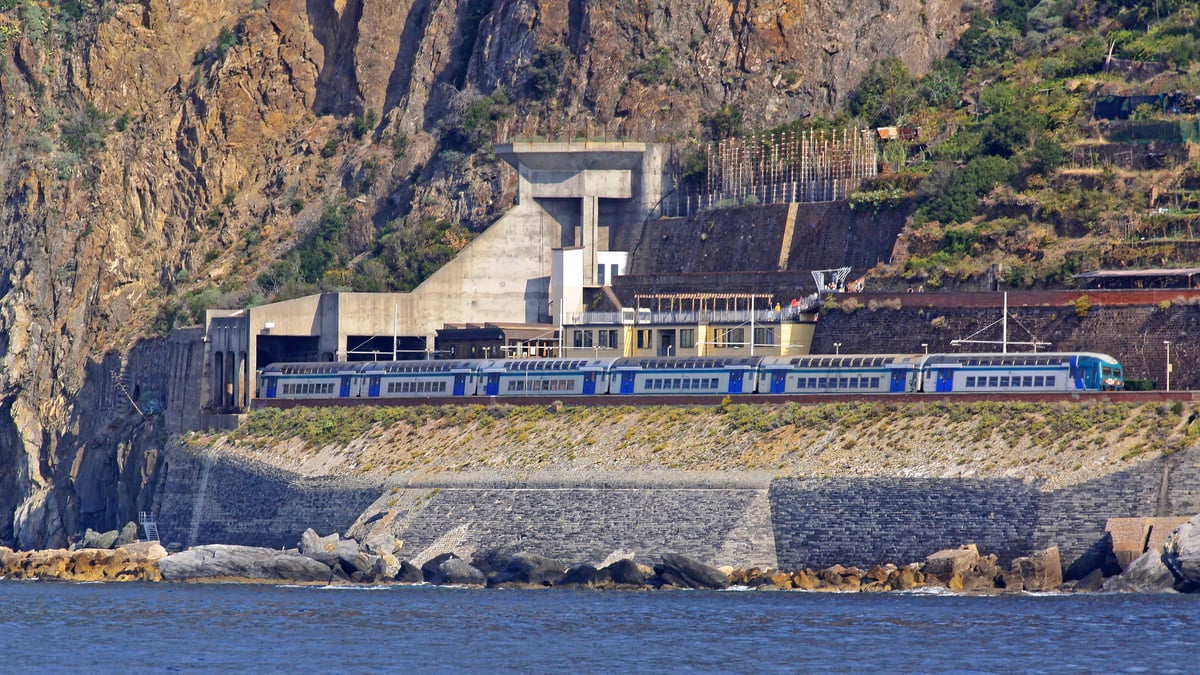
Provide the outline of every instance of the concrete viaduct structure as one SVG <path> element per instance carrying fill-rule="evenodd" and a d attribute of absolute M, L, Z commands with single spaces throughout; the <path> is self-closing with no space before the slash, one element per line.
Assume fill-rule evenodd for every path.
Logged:
<path fill-rule="evenodd" d="M 563 313 L 582 311 L 583 288 L 601 286 L 623 272 L 627 254 L 614 248 L 636 239 L 637 231 L 668 189 L 663 166 L 669 151 L 665 145 L 621 142 L 521 143 L 498 145 L 495 152 L 519 172 L 517 205 L 411 293 L 326 293 L 240 310 L 209 310 L 205 328 L 205 409 L 215 414 L 244 411 L 254 395 L 255 373 L 260 366 L 279 361 L 331 361 L 431 357 L 436 330 L 449 323 L 511 323 L 542 324 L 551 334 L 561 322 Z"/>

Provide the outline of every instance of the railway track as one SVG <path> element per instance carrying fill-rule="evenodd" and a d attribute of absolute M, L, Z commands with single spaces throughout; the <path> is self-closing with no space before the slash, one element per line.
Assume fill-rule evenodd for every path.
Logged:
<path fill-rule="evenodd" d="M 309 407 L 404 406 L 429 405 L 517 405 L 546 406 L 558 403 L 576 406 L 716 406 L 726 400 L 743 404 L 771 404 L 794 403 L 805 405 L 846 402 L 913 403 L 927 402 L 964 403 L 985 401 L 1046 403 L 1063 402 L 1127 402 L 1131 403 L 1178 402 L 1187 403 L 1200 402 L 1200 391 L 1117 391 L 1109 392 L 1018 393 L 864 394 L 833 394 L 781 395 L 746 394 L 733 396 L 701 395 L 663 395 L 527 396 L 405 397 L 326 399 L 253 399 L 250 409 Z"/>

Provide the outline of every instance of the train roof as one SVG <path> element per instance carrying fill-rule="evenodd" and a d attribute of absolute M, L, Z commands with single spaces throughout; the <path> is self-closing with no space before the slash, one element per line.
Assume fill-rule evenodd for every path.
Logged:
<path fill-rule="evenodd" d="M 821 354 L 823 355 L 777 356 L 763 357 L 761 368 L 853 368 L 857 367 L 876 368 L 919 365 L 926 357 L 922 354 L 857 354 L 835 355 Z"/>
<path fill-rule="evenodd" d="M 734 367 L 755 367 L 762 361 L 763 357 L 732 357 L 718 356 L 716 357 L 631 357 L 616 359 L 612 367 L 618 369 L 622 368 L 629 369 L 633 368 L 650 369 L 677 369 L 681 368 L 694 369 Z"/>
<path fill-rule="evenodd" d="M 458 359 L 460 360 L 421 360 L 374 362 L 367 362 L 361 365 L 360 372 L 365 373 L 442 373 L 460 371 L 474 371 L 478 362 Z"/>
<path fill-rule="evenodd" d="M 1091 357 L 1112 365 L 1119 365 L 1116 359 L 1108 354 L 1084 352 L 1020 352 L 1018 353 L 972 353 L 950 354 L 931 354 L 927 360 L 926 364 L 950 364 L 992 366 L 1026 366 L 1060 364 L 1079 357 Z"/>
<path fill-rule="evenodd" d="M 363 364 L 352 362 L 276 362 L 263 367 L 261 371 L 265 374 L 327 374 L 354 371 Z"/>
<path fill-rule="evenodd" d="M 606 369 L 617 359 L 570 359 L 548 358 L 529 358 L 527 359 L 502 359 L 490 361 L 482 364 L 481 369 L 490 372 L 500 370 L 507 372 L 529 372 L 598 369 Z"/>

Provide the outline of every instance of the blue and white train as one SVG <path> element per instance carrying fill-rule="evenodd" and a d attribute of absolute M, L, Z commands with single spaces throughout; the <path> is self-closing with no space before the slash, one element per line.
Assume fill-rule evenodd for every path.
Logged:
<path fill-rule="evenodd" d="M 316 363 L 274 363 L 260 370 L 257 396 L 266 399 L 356 399 L 543 396 L 548 397 L 590 396 L 791 394 L 1016 393 L 1116 391 L 1124 389 L 1122 367 L 1112 356 L 1096 353 L 1063 353 L 963 354 L 827 355 L 739 357 L 648 357 L 593 359 L 531 359 Z"/>

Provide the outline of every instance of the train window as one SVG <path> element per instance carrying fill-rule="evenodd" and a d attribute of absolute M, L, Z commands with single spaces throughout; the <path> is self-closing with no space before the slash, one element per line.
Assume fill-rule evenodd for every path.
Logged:
<path fill-rule="evenodd" d="M 1023 387 L 1032 387 L 1033 383 L 1032 380 L 1032 376 L 1023 376 Z"/>
<path fill-rule="evenodd" d="M 998 387 L 998 376 L 989 376 L 988 381 L 988 387 Z"/>
<path fill-rule="evenodd" d="M 965 386 L 969 388 L 975 387 L 975 382 L 976 378 L 973 376 L 968 376 L 966 379 Z"/>
<path fill-rule="evenodd" d="M 870 385 L 872 389 L 879 388 L 880 384 L 880 377 L 872 377 L 870 381 Z"/>
<path fill-rule="evenodd" d="M 1046 387 L 1056 387 L 1056 376 L 1051 375 L 1046 377 Z"/>
<path fill-rule="evenodd" d="M 827 378 L 819 378 L 818 383 L 819 388 L 824 389 L 828 388 L 828 383 Z"/>
<path fill-rule="evenodd" d="M 855 377 L 849 379 L 849 385 L 848 383 L 849 388 L 859 388 L 859 378 Z"/>
<path fill-rule="evenodd" d="M 848 378 L 844 377 L 840 377 L 842 378 L 838 378 L 838 387 L 844 389 L 848 387 Z"/>
<path fill-rule="evenodd" d="M 1040 387 L 1044 386 L 1044 377 L 1039 375 L 1034 377 L 1034 387 Z"/>
<path fill-rule="evenodd" d="M 1005 387 L 1010 387 L 1010 378 L 1007 376 L 1001 376 L 1000 379 L 1000 385 L 998 386 Z"/>

